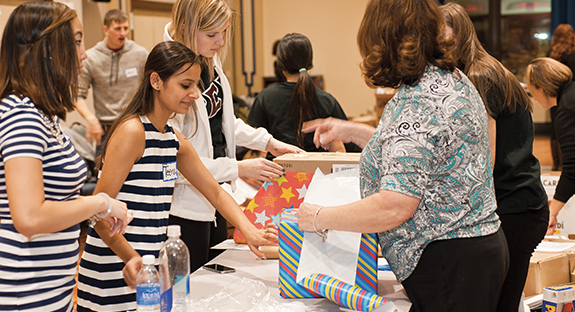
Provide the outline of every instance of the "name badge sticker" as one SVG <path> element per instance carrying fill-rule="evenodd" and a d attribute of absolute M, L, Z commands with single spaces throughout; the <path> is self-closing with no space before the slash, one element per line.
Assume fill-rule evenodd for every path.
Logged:
<path fill-rule="evenodd" d="M 129 68 L 125 69 L 125 74 L 126 78 L 130 78 L 137 77 L 138 75 L 138 71 L 137 67 L 131 67 L 133 68 Z"/>
<path fill-rule="evenodd" d="M 176 161 L 172 162 L 162 164 L 163 170 L 163 181 L 166 182 L 170 181 L 175 180 L 178 178 L 177 168 Z"/>

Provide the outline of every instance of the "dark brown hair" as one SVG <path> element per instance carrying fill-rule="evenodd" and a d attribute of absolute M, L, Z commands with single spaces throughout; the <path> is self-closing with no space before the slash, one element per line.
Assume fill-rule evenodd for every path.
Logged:
<path fill-rule="evenodd" d="M 488 111 L 489 111 L 488 101 L 491 99 L 491 94 L 497 94 L 497 97 L 504 100 L 501 102 L 497 100 L 497 104 L 502 110 L 504 109 L 513 114 L 516 110 L 516 106 L 519 105 L 532 112 L 532 103 L 527 94 L 516 77 L 497 60 L 493 57 L 484 49 L 477 36 L 473 23 L 463 7 L 455 3 L 448 3 L 440 7 L 446 23 L 453 31 L 453 37 L 455 46 L 452 51 L 453 57 L 456 61 L 456 66 L 464 72 L 477 89 Z"/>
<path fill-rule="evenodd" d="M 20 5 L 12 12 L 4 29 L 0 53 L 0 99 L 10 94 L 23 95 L 29 97 L 36 106 L 46 115 L 50 117 L 57 116 L 65 121 L 67 111 L 73 111 L 77 93 L 78 71 L 79 67 L 75 40 L 71 24 L 72 20 L 77 17 L 76 12 L 60 2 L 27 2 Z"/>
<path fill-rule="evenodd" d="M 314 115 L 314 111 L 316 96 L 316 91 L 314 83 L 307 71 L 313 68 L 313 53 L 311 44 L 308 38 L 302 34 L 292 33 L 284 36 L 279 43 L 277 49 L 277 63 L 279 69 L 290 74 L 298 74 L 298 79 L 296 85 L 289 102 L 290 110 L 294 125 L 297 130 L 296 134 L 299 147 L 304 148 L 304 140 L 306 134 L 301 131 L 304 122 L 311 120 Z"/>
<path fill-rule="evenodd" d="M 432 64 L 444 70 L 454 71 L 454 63 L 447 52 L 452 44 L 450 39 L 446 39 L 443 35 L 443 19 L 434 0 L 370 0 L 365 11 L 358 33 L 357 38 L 360 53 L 363 59 L 361 65 L 362 73 L 366 82 L 370 86 L 376 86 L 396 88 L 403 84 L 413 84 L 418 82 L 428 64 Z"/>
<path fill-rule="evenodd" d="M 182 43 L 175 41 L 166 41 L 158 43 L 149 54 L 145 64 L 143 77 L 138 88 L 129 104 L 117 118 L 112 125 L 106 139 L 100 157 L 96 160 L 97 168 L 100 168 L 110 140 L 117 127 L 128 119 L 148 114 L 154 109 L 154 90 L 151 84 L 150 79 L 152 73 L 157 73 L 160 79 L 165 82 L 169 80 L 172 76 L 181 74 L 189 69 L 195 64 L 199 64 L 200 60 L 198 56 Z M 196 114 L 195 100 L 192 108 Z M 184 65 L 190 66 L 181 70 Z M 197 126 L 197 122 L 193 121 Z"/>
<path fill-rule="evenodd" d="M 559 60 L 563 54 L 569 54 L 575 51 L 575 32 L 570 24 L 559 24 L 555 30 L 552 37 L 550 57 Z"/>

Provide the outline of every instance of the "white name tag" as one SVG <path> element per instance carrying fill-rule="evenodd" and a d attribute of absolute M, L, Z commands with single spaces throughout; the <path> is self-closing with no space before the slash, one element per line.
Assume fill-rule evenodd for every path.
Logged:
<path fill-rule="evenodd" d="M 137 67 L 131 67 L 133 68 L 129 68 L 125 69 L 125 74 L 126 78 L 130 78 L 137 77 L 138 75 L 138 71 Z"/>
<path fill-rule="evenodd" d="M 163 181 L 165 182 L 174 180 L 178 178 L 177 168 L 176 163 L 176 161 L 172 162 L 163 164 Z"/>

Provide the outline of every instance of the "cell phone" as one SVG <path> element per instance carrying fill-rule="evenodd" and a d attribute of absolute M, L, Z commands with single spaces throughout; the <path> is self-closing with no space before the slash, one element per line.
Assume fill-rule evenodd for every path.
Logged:
<path fill-rule="evenodd" d="M 219 264 L 207 264 L 203 266 L 204 269 L 218 273 L 224 274 L 227 273 L 233 273 L 236 271 L 235 268 L 230 267 Z"/>

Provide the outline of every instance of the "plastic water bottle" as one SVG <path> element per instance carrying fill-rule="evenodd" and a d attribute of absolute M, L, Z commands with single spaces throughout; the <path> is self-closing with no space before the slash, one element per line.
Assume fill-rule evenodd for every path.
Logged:
<path fill-rule="evenodd" d="M 137 312 L 160 312 L 160 303 L 161 287 L 159 274 L 154 265 L 155 259 L 154 255 L 143 255 L 143 262 L 144 266 L 141 268 L 136 281 L 137 285 L 136 289 L 137 307 Z"/>
<path fill-rule="evenodd" d="M 183 241 L 179 238 L 181 234 L 181 230 L 179 225 L 169 225 L 167 229 L 167 239 L 160 251 L 159 260 L 160 258 L 160 276 L 162 285 L 161 308 L 161 312 L 184 312 L 188 310 L 187 298 L 190 292 L 189 284 L 190 266 L 190 257 L 188 248 Z"/>

